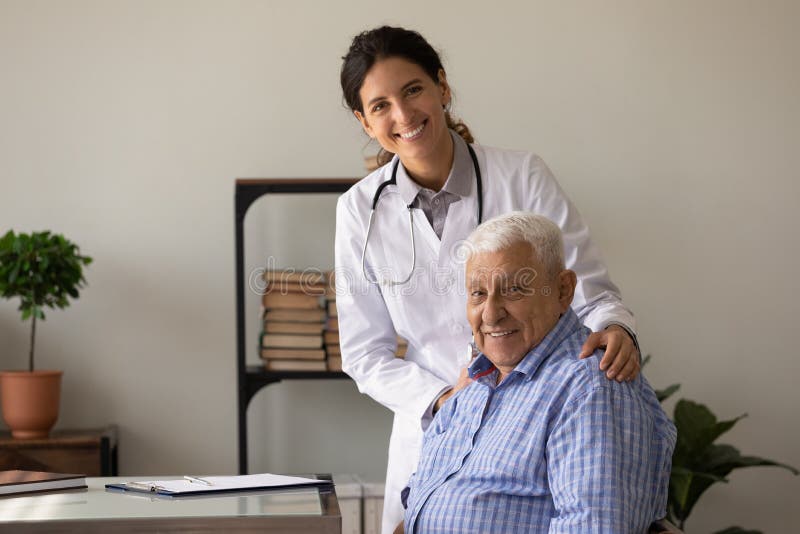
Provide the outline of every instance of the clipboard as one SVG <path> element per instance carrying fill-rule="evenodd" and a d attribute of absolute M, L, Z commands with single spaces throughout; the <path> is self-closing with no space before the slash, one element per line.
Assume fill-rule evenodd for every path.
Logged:
<path fill-rule="evenodd" d="M 106 489 L 129 492 L 153 494 L 172 497 L 203 495 L 242 491 L 262 491 L 288 489 L 308 487 L 323 487 L 332 485 L 331 480 L 323 480 L 265 473 L 259 474 L 232 476 L 212 476 L 204 477 L 186 476 L 181 479 L 142 481 L 134 481 L 105 485 Z"/>

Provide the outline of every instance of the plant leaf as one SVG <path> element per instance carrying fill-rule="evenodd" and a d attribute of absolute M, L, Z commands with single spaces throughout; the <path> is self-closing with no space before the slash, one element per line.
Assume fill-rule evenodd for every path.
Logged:
<path fill-rule="evenodd" d="M 673 384 L 662 390 L 657 390 L 655 391 L 658 401 L 662 402 L 668 398 L 673 394 L 680 388 L 680 384 Z"/>
<path fill-rule="evenodd" d="M 727 482 L 726 478 L 720 477 L 712 473 L 700 472 L 696 472 L 686 468 L 678 466 L 673 466 L 669 483 L 669 505 L 672 515 L 680 521 L 686 520 L 700 494 L 711 485 L 716 482 Z M 703 488 L 698 493 L 698 488 Z"/>
<path fill-rule="evenodd" d="M 722 444 L 717 444 L 709 447 L 706 452 L 699 460 L 706 468 L 708 471 L 720 476 L 727 476 L 732 470 L 741 468 L 761 466 L 772 466 L 784 468 L 796 475 L 800 474 L 797 469 L 789 465 L 780 463 L 775 461 L 754 456 L 744 456 L 733 446 Z"/>
<path fill-rule="evenodd" d="M 716 416 L 704 405 L 681 398 L 675 406 L 674 415 L 674 420 L 678 433 L 678 437 L 672 463 L 682 466 L 692 467 L 692 460 L 698 458 L 719 436 L 732 428 L 744 415 L 731 420 L 718 422 Z"/>
<path fill-rule="evenodd" d="M 700 496 L 709 487 L 717 482 L 728 482 L 727 479 L 712 473 L 694 471 L 681 467 L 674 467 L 670 476 L 669 491 L 669 504 L 674 516 L 680 521 L 684 521 L 688 517 Z"/>

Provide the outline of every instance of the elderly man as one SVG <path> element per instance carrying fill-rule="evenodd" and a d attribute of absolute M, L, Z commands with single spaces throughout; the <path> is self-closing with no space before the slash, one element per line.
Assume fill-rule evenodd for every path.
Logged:
<path fill-rule="evenodd" d="M 599 369 L 600 352 L 584 360 L 577 358 L 589 332 L 569 307 L 576 287 L 576 275 L 564 267 L 562 239 L 557 225 L 542 217 L 517 211 L 479 225 L 467 241 L 470 253 L 466 266 L 467 313 L 480 354 L 468 368 L 470 383 L 445 402 L 425 434 L 419 463 L 406 491 L 405 531 L 425 533 L 490 532 L 644 533 L 651 522 L 665 515 L 669 474 L 676 433 L 644 376 L 622 383 L 607 380 Z"/>

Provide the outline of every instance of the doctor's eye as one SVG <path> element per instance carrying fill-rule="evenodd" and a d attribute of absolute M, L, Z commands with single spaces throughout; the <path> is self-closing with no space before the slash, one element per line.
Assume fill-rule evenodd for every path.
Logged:
<path fill-rule="evenodd" d="M 372 107 L 371 110 L 372 113 L 377 113 L 381 111 L 385 108 L 386 104 L 385 102 L 379 102 Z"/>
<path fill-rule="evenodd" d="M 423 90 L 422 86 L 418 85 L 417 85 L 409 87 L 406 91 L 406 95 L 413 95 L 418 93 L 422 91 Z"/>

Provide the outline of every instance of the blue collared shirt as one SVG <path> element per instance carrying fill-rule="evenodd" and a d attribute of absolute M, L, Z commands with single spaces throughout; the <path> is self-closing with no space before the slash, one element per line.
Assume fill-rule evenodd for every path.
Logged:
<path fill-rule="evenodd" d="M 468 369 L 475 382 L 452 397 L 440 410 L 424 436 L 419 468 L 410 480 L 405 523 L 406 532 L 435 533 L 481 532 L 580 533 L 644 533 L 651 522 L 665 515 L 672 453 L 676 437 L 675 427 L 662 410 L 652 389 L 641 374 L 631 383 L 607 380 L 599 367 L 600 351 L 581 361 L 577 357 L 589 332 L 569 309 L 550 332 L 499 385 L 495 385 L 499 373 L 486 356 L 480 355 Z"/>

